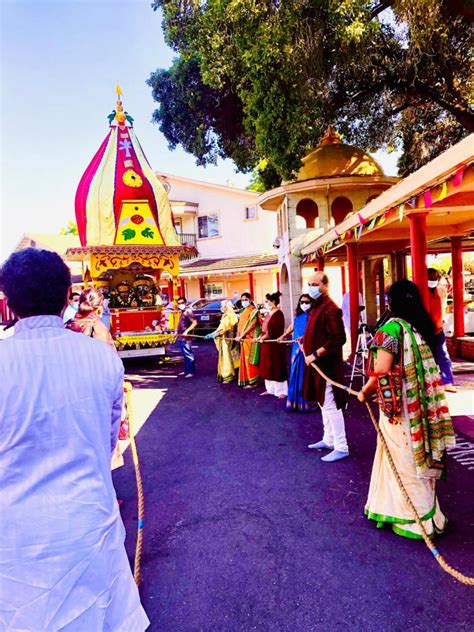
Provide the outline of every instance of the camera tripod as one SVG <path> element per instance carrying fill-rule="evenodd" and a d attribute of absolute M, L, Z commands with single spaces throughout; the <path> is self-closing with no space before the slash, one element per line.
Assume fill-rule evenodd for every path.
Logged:
<path fill-rule="evenodd" d="M 365 378 L 364 366 L 369 356 L 369 349 L 372 336 L 366 323 L 361 323 L 358 330 L 358 336 L 352 366 L 349 388 L 352 388 L 355 377 L 361 377 L 364 384 Z"/>

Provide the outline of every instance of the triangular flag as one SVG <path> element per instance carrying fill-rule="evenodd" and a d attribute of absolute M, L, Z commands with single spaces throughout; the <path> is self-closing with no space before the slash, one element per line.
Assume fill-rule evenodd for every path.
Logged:
<path fill-rule="evenodd" d="M 458 170 L 455 175 L 453 179 L 452 186 L 455 187 L 459 187 L 463 180 L 464 171 L 465 167 L 463 164 Z"/>
<path fill-rule="evenodd" d="M 447 182 L 445 181 L 442 186 L 442 188 L 438 198 L 438 201 L 440 201 L 446 198 L 447 196 Z"/>
<path fill-rule="evenodd" d="M 359 241 L 363 231 L 363 227 L 361 224 L 356 231 L 356 239 Z"/>
<path fill-rule="evenodd" d="M 334 231 L 337 237 L 341 236 L 340 235 L 340 234 L 337 229 L 334 229 Z"/>
<path fill-rule="evenodd" d="M 358 215 L 359 223 L 360 221 L 361 225 L 365 225 L 367 222 L 368 221 L 364 218 L 362 216 L 359 212 L 357 215 Z"/>
<path fill-rule="evenodd" d="M 412 197 L 408 202 L 408 203 L 412 209 L 416 208 L 416 197 Z"/>
<path fill-rule="evenodd" d="M 122 96 L 123 94 L 123 93 L 119 84 L 117 84 L 115 91 L 118 97 Z"/>
<path fill-rule="evenodd" d="M 400 222 L 403 220 L 404 216 L 404 203 L 400 204 L 399 209 L 398 217 Z"/>
<path fill-rule="evenodd" d="M 430 190 L 426 190 L 423 195 L 424 201 L 424 207 L 427 208 L 431 208 L 432 206 L 432 199 L 431 192 Z"/>
<path fill-rule="evenodd" d="M 368 227 L 369 230 L 373 229 L 375 226 L 377 218 L 373 218 L 369 224 Z"/>
<path fill-rule="evenodd" d="M 378 222 L 378 226 L 383 225 L 381 224 L 385 223 L 385 219 L 386 221 L 385 215 L 382 215 L 379 220 Z"/>

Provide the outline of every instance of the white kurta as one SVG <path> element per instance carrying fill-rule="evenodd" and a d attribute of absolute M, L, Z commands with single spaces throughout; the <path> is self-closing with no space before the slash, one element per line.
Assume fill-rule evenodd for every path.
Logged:
<path fill-rule="evenodd" d="M 141 605 L 124 546 L 125 531 L 120 516 L 110 470 L 111 451 L 115 444 L 120 422 L 123 384 L 123 366 L 117 355 L 104 343 L 65 329 L 61 318 L 52 315 L 22 319 L 16 324 L 14 336 L 0 343 L 0 631 L 139 632 L 147 628 L 149 621 Z"/>

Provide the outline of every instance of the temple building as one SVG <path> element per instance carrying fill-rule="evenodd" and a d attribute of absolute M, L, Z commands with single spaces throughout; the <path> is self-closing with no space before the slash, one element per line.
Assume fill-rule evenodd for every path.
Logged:
<path fill-rule="evenodd" d="M 301 255 L 302 249 L 332 229 L 347 217 L 357 212 L 373 199 L 397 182 L 399 178 L 386 176 L 380 166 L 368 153 L 357 147 L 343 143 L 339 135 L 331 125 L 318 146 L 305 157 L 294 181 L 284 182 L 278 187 L 259 195 L 258 202 L 261 208 L 276 213 L 278 229 L 274 246 L 278 251 L 278 264 L 284 311 L 288 318 L 293 311 L 306 279 L 315 270 L 330 266 L 334 262 L 320 260 L 304 264 Z M 345 268 L 337 261 L 335 270 L 327 269 L 331 282 L 333 295 L 340 300 L 346 288 Z"/>

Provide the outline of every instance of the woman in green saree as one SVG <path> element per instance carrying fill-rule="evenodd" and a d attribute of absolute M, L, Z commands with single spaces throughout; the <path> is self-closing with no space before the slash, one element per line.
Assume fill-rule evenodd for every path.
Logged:
<path fill-rule="evenodd" d="M 245 388 L 253 388 L 257 386 L 259 375 L 259 369 L 260 343 L 255 342 L 254 339 L 259 337 L 261 330 L 260 318 L 259 311 L 251 301 L 251 294 L 245 291 L 241 296 L 242 309 L 238 324 L 236 340 L 240 343 L 240 364 L 238 378 L 238 386 Z"/>
<path fill-rule="evenodd" d="M 434 326 L 424 306 L 417 286 L 407 279 L 392 284 L 388 294 L 392 317 L 377 331 L 371 344 L 373 367 L 370 378 L 359 393 L 359 400 L 363 402 L 371 391 L 377 390 L 380 409 L 379 425 L 405 488 L 414 504 L 428 534 L 433 535 L 444 531 L 447 521 L 440 509 L 435 490 L 436 480 L 444 475 L 446 448 L 455 444 L 454 433 L 441 378 L 430 347 L 434 342 Z M 399 488 L 380 440 L 378 439 L 365 511 L 368 518 L 376 521 L 378 528 L 388 523 L 396 534 L 420 540 L 421 532 Z"/>

